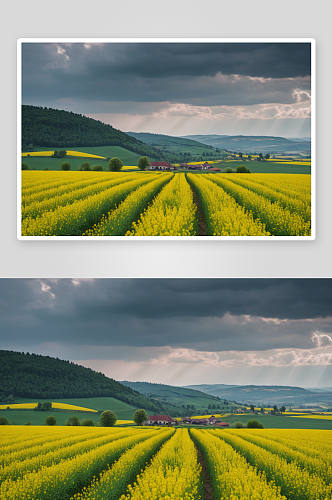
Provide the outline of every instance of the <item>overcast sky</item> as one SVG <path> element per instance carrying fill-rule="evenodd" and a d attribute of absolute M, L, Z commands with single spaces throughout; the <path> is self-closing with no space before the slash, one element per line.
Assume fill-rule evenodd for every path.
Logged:
<path fill-rule="evenodd" d="M 125 131 L 148 132 L 173 135 L 212 134 L 274 135 L 288 137 L 310 136 L 311 88 L 311 72 L 310 43 L 139 43 L 23 43 L 22 48 L 22 103 L 67 110 L 86 115 Z"/>
<path fill-rule="evenodd" d="M 330 386 L 332 374 L 332 279 L 81 279 L 0 279 L 0 349 L 30 352 L 67 359 L 92 368 L 118 380 L 145 381 L 181 385 L 205 383 Z"/>

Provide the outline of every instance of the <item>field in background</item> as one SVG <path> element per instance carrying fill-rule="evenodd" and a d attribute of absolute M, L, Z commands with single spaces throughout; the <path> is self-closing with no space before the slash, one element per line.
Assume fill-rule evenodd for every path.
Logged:
<path fill-rule="evenodd" d="M 83 159 L 79 158 L 50 158 L 52 157 L 43 158 L 35 156 L 22 156 L 22 161 L 28 164 L 30 169 L 41 170 L 47 168 L 50 170 L 60 170 L 60 165 L 64 162 L 69 162 L 71 165 L 71 170 L 77 171 L 79 166 L 84 162 L 89 162 L 91 166 L 98 164 L 101 164 L 104 168 L 106 170 L 108 166 L 108 160 L 99 158 L 89 158 L 87 157 Z M 137 166 L 138 160 L 142 155 L 118 146 L 85 147 L 72 146 L 71 148 L 54 148 L 59 149 L 72 150 L 76 152 L 81 152 L 85 154 L 90 154 L 107 158 L 119 157 L 125 166 Z M 47 147 L 41 147 L 37 150 L 41 152 L 53 150 L 53 148 Z M 35 154 L 33 152 L 29 153 L 23 152 L 31 155 Z M 150 161 L 156 161 L 151 156 Z"/>

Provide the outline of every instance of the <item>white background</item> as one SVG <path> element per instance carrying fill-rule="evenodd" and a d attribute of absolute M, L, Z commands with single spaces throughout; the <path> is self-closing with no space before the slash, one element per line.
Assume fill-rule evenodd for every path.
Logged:
<path fill-rule="evenodd" d="M 0 191 L 1 235 L 0 277 L 252 277 L 332 277 L 332 232 L 331 215 L 332 163 L 331 91 L 332 75 L 331 53 L 332 41 L 330 24 L 332 2 L 325 0 L 266 0 L 262 1 L 238 0 L 219 1 L 211 0 L 120 0 L 116 1 L 92 0 L 44 0 L 40 1 L 2 0 L 0 5 L 1 31 L 1 109 L 1 163 Z M 84 37 L 117 38 L 138 37 L 228 38 L 251 37 L 315 38 L 317 55 L 317 185 L 316 189 L 317 211 L 316 241 L 203 241 L 122 241 L 17 241 L 16 234 L 16 40 L 25 37 Z"/>

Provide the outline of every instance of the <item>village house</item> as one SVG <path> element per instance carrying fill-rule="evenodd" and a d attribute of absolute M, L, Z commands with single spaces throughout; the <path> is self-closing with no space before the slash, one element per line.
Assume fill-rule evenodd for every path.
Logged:
<path fill-rule="evenodd" d="M 219 422 L 215 423 L 216 426 L 225 427 L 229 427 L 230 425 L 229 423 L 223 422 Z"/>
<path fill-rule="evenodd" d="M 208 171 L 211 172 L 218 172 L 222 171 L 218 168 L 214 167 L 212 167 L 208 168 Z"/>
<path fill-rule="evenodd" d="M 174 425 L 178 425 L 178 421 L 167 415 L 151 415 L 153 416 L 148 416 L 148 420 L 145 423 L 145 425 L 159 425 L 157 426 L 163 425 L 170 426 Z"/>

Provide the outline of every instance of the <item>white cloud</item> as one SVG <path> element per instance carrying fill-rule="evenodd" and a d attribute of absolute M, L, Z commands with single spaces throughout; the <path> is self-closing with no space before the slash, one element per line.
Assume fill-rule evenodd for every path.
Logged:
<path fill-rule="evenodd" d="M 332 345 L 332 337 L 326 334 L 322 334 L 315 332 L 312 335 L 311 340 L 319 347 L 328 346 Z"/>
<path fill-rule="evenodd" d="M 43 281 L 41 281 L 41 287 L 42 291 L 46 293 L 49 292 L 52 298 L 55 299 L 55 294 L 51 291 L 51 287 L 48 285 Z"/>

